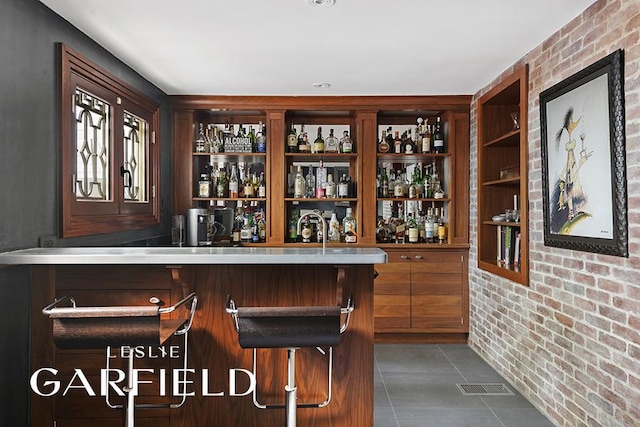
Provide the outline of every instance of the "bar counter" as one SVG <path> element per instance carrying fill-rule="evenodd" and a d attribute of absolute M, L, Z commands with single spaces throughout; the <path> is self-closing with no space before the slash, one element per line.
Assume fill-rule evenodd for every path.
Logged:
<path fill-rule="evenodd" d="M 302 426 L 330 426 L 371 427 L 373 423 L 373 294 L 374 264 L 386 263 L 387 254 L 378 248 L 353 248 L 341 246 L 326 249 L 295 247 L 247 248 L 174 247 L 36 248 L 0 253 L 0 265 L 31 265 L 31 373 L 43 367 L 53 367 L 70 377 L 76 368 L 92 373 L 88 378 L 96 390 L 100 390 L 100 369 L 104 367 L 104 350 L 59 350 L 53 343 L 51 320 L 40 311 L 55 299 L 67 295 L 73 296 L 79 306 L 149 305 L 152 297 L 168 306 L 174 304 L 190 292 L 196 292 L 199 301 L 188 343 L 188 367 L 194 370 L 190 390 L 194 392 L 179 409 L 136 410 L 136 425 L 145 426 L 189 427 L 197 425 L 255 427 L 286 425 L 284 409 L 257 409 L 249 396 L 231 396 L 229 372 L 235 369 L 252 369 L 252 350 L 240 348 L 233 322 L 224 309 L 229 295 L 242 307 L 344 305 L 349 296 L 353 296 L 354 309 L 348 327 L 334 353 L 332 399 L 326 407 L 298 409 L 298 424 Z M 92 397 L 74 389 L 72 394 L 43 397 L 31 392 L 31 425 L 79 425 L 106 426 L 121 425 L 122 411 L 109 409 L 102 396 Z M 326 356 L 313 347 L 297 350 L 298 402 L 322 402 L 326 396 L 327 377 Z M 258 349 L 258 389 L 263 403 L 283 403 L 287 373 L 286 349 Z M 137 403 L 165 403 L 172 400 L 171 394 L 161 397 L 155 384 L 149 384 L 136 399 Z M 177 361 L 140 359 L 135 362 L 142 368 L 163 368 L 170 373 Z M 243 391 L 242 377 L 237 388 Z"/>
<path fill-rule="evenodd" d="M 182 264 L 186 265 L 219 264 L 373 264 L 386 262 L 386 252 L 376 248 L 328 247 L 324 253 L 321 248 L 245 247 L 75 247 L 73 248 L 34 248 L 0 253 L 0 265 L 29 265 L 96 264 L 120 264 L 165 265 Z"/>

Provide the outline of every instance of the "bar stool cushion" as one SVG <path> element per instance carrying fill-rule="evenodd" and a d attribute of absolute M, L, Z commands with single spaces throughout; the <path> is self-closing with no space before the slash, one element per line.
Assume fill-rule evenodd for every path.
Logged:
<path fill-rule="evenodd" d="M 160 331 L 160 316 L 157 306 L 139 307 L 115 306 L 117 307 L 68 307 L 51 309 L 50 316 L 53 320 L 53 336 L 55 344 L 62 349 L 102 349 L 108 346 L 124 346 L 157 345 L 161 344 Z"/>
<path fill-rule="evenodd" d="M 341 307 L 337 306 L 310 306 L 308 307 L 244 307 L 238 308 L 238 327 L 239 343 L 242 348 L 284 348 L 307 347 L 336 346 L 341 341 L 340 326 Z"/>

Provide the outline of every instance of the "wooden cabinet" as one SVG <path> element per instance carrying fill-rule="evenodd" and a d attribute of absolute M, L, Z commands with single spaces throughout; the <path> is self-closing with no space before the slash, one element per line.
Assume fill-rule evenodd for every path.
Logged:
<path fill-rule="evenodd" d="M 478 267 L 522 284 L 528 285 L 528 176 L 527 172 L 528 152 L 528 127 L 527 66 L 525 65 L 515 71 L 478 99 L 477 114 L 478 168 Z M 497 216 L 515 208 L 519 211 L 519 218 L 502 218 Z"/>
<path fill-rule="evenodd" d="M 268 184 L 266 201 L 267 223 L 266 245 L 275 246 L 292 245 L 317 246 L 321 243 L 290 243 L 288 232 L 292 209 L 315 209 L 327 212 L 336 211 L 340 221 L 347 207 L 351 208 L 357 224 L 357 246 L 377 246 L 389 251 L 391 263 L 378 267 L 375 292 L 376 328 L 377 334 L 409 333 L 419 337 L 433 333 L 443 337 L 448 333 L 466 338 L 468 303 L 467 253 L 469 246 L 469 145 L 470 136 L 469 111 L 471 96 L 281 97 L 173 96 L 171 101 L 174 112 L 173 213 L 184 213 L 188 208 L 219 202 L 194 198 L 196 171 L 194 159 L 207 163 L 211 157 L 193 154 L 196 122 L 206 119 L 250 123 L 264 120 L 267 126 L 267 152 L 264 158 L 266 179 Z M 413 245 L 376 242 L 377 217 L 385 202 L 415 203 L 417 201 L 386 199 L 377 195 L 377 175 L 379 166 L 385 162 L 395 168 L 407 164 L 436 164 L 445 188 L 445 198 L 429 198 L 418 201 L 423 212 L 429 207 L 444 208 L 447 222 L 447 238 L 445 243 L 425 243 Z M 417 117 L 428 118 L 432 124 L 439 115 L 445 138 L 445 152 L 441 154 L 429 153 L 407 154 L 377 153 L 380 130 L 389 126 L 402 131 L 415 126 Z M 320 160 L 333 169 L 335 181 L 342 170 L 347 172 L 356 186 L 352 196 L 342 199 L 294 198 L 288 193 L 288 174 L 292 166 L 301 165 L 306 175 L 309 166 L 318 167 Z M 322 126 L 324 137 L 332 127 L 338 138 L 347 129 L 354 143 L 354 153 L 297 154 L 287 152 L 287 136 L 292 125 L 300 132 L 300 124 L 304 124 L 312 142 L 318 126 Z"/>
<path fill-rule="evenodd" d="M 378 336 L 401 336 L 408 333 L 415 334 L 446 333 L 468 333 L 468 269 L 466 249 L 415 249 L 407 245 L 401 245 L 406 247 L 395 249 L 385 249 L 388 255 L 388 263 L 376 265 L 377 277 L 374 284 L 374 322 L 375 331 Z"/>

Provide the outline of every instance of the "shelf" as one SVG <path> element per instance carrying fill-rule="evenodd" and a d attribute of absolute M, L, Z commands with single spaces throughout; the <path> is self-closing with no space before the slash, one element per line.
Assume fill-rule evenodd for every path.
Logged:
<path fill-rule="evenodd" d="M 358 154 L 356 153 L 337 153 L 332 152 L 328 153 L 285 153 L 285 157 L 292 157 L 296 158 L 301 157 L 308 157 L 314 159 L 321 159 L 324 157 L 333 159 L 338 158 L 357 158 Z"/>
<path fill-rule="evenodd" d="M 485 148 L 494 147 L 519 147 L 520 139 L 520 129 L 516 129 L 518 130 L 513 130 L 497 138 L 484 143 L 483 145 Z"/>
<path fill-rule="evenodd" d="M 515 185 L 519 185 L 520 183 L 520 176 L 516 176 L 518 177 L 513 177 L 502 179 L 483 182 L 482 186 L 496 186 Z"/>
<path fill-rule="evenodd" d="M 357 202 L 358 198 L 296 198 L 286 197 L 284 202 Z"/>
<path fill-rule="evenodd" d="M 397 197 L 390 197 L 386 198 L 377 198 L 377 201 L 392 201 L 397 202 L 412 201 L 435 202 L 449 202 L 452 200 L 449 198 L 415 198 L 401 197 L 403 198 Z"/>
<path fill-rule="evenodd" d="M 263 201 L 263 202 L 267 200 L 266 198 L 240 198 L 242 197 L 234 198 L 212 198 L 214 197 L 209 198 L 193 197 L 194 202 L 195 201 L 249 201 L 247 202 L 256 201 Z"/>
<path fill-rule="evenodd" d="M 519 222 L 510 222 L 502 221 L 504 222 L 488 221 L 483 221 L 482 223 L 483 225 L 500 226 L 504 226 L 521 227 L 521 223 Z"/>
<path fill-rule="evenodd" d="M 528 222 L 528 187 L 527 183 L 528 149 L 528 67 L 524 65 L 505 76 L 477 100 L 477 157 L 478 161 L 477 174 L 478 179 L 477 222 L 478 268 L 482 269 L 512 281 L 525 285 L 529 283 Z M 498 212 L 504 212 L 504 208 L 512 205 L 516 195 L 520 217 L 520 222 L 492 221 L 493 216 Z M 504 260 L 515 257 L 516 246 L 513 239 L 517 237 L 519 266 L 505 265 Z M 517 112 L 519 116 L 519 129 L 513 130 L 512 114 Z"/>
<path fill-rule="evenodd" d="M 426 159 L 431 159 L 446 158 L 452 155 L 449 153 L 421 153 L 407 154 L 385 153 L 378 153 L 377 156 L 378 160 L 385 160 L 397 162 L 415 162 Z"/>
<path fill-rule="evenodd" d="M 230 158 L 237 159 L 245 160 L 255 162 L 264 162 L 266 158 L 266 153 L 240 152 L 209 153 L 205 152 L 193 152 L 192 155 L 196 157 L 213 157 L 222 161 L 225 161 Z"/>

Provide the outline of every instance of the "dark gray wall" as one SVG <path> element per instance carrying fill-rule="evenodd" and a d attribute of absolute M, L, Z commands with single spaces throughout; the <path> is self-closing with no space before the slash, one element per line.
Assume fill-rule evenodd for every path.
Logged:
<path fill-rule="evenodd" d="M 56 246 L 85 245 L 113 245 L 154 238 L 167 234 L 170 203 L 170 148 L 171 125 L 168 98 L 165 94 L 53 12 L 36 0 L 0 0 L 0 251 L 37 246 L 39 236 L 57 236 L 59 232 L 59 117 L 58 98 L 59 64 L 57 42 L 65 43 L 138 90 L 161 103 L 161 174 L 162 226 L 149 230 L 126 232 L 82 238 L 56 240 Z M 0 426 L 17 426 L 28 425 L 28 400 L 29 386 L 28 347 L 30 282 L 28 269 L 23 267 L 0 268 L 0 321 L 3 331 L 0 341 Z"/>

